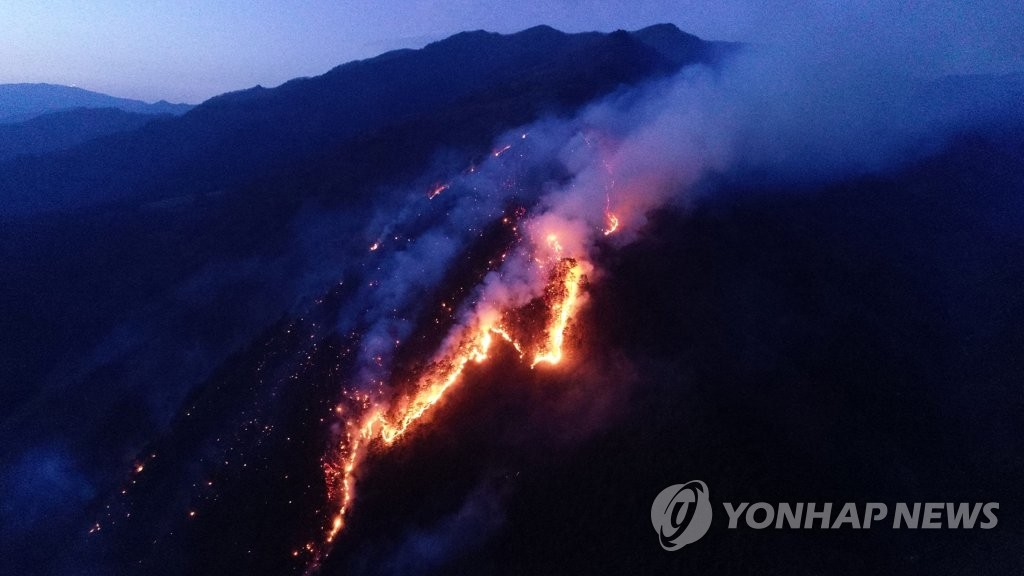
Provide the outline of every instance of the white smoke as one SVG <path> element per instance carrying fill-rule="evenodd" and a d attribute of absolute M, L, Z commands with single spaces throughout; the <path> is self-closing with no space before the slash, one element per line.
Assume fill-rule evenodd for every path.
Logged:
<path fill-rule="evenodd" d="M 928 84 L 910 78 L 897 67 L 863 58 L 860 51 L 832 53 L 829 60 L 812 53 L 803 58 L 784 47 L 745 49 L 717 69 L 693 65 L 672 76 L 621 90 L 568 118 L 548 118 L 502 135 L 494 142 L 494 150 L 509 148 L 498 157 L 492 154 L 471 172 L 455 176 L 438 200 L 426 201 L 424 184 L 411 191 L 401 215 L 371 225 L 386 231 L 381 258 L 372 275 L 387 281 L 369 285 L 355 302 L 365 326 L 362 366 L 373 367 L 362 378 L 386 382 L 387 359 L 414 328 L 412 321 L 424 295 L 442 280 L 444 271 L 487 224 L 502 216 L 502 209 L 513 197 L 529 207 L 527 217 L 518 224 L 523 241 L 498 270 L 488 275 L 462 308 L 462 329 L 487 321 L 540 295 L 550 276 L 534 263 L 539 255 L 552 256 L 551 238 L 557 238 L 558 256 L 579 258 L 588 264 L 588 276 L 601 275 L 592 266 L 598 245 L 623 246 L 638 238 L 651 211 L 667 206 L 686 206 L 703 179 L 712 174 L 806 184 L 855 174 L 881 171 L 935 149 L 951 134 L 966 127 L 960 116 L 924 97 Z M 439 200 L 447 207 L 429 229 L 412 238 L 401 232 Z M 615 234 L 607 235 L 610 214 L 619 220 Z M 547 180 L 520 180 L 519 175 L 548 174 Z"/>

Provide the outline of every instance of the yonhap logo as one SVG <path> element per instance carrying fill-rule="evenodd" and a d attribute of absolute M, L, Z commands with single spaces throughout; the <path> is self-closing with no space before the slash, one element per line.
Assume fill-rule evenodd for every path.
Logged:
<path fill-rule="evenodd" d="M 712 518 L 712 509 L 709 498 L 709 489 L 703 481 L 694 480 L 683 484 L 672 485 L 660 492 L 654 501 L 651 511 L 651 518 L 654 529 L 658 532 L 660 545 L 666 550 L 671 551 L 677 550 L 700 539 L 709 529 Z"/>
<path fill-rule="evenodd" d="M 759 531 L 768 528 L 779 530 L 860 530 L 886 526 L 895 531 L 925 529 L 994 529 L 998 524 L 999 502 L 896 502 L 893 507 L 881 502 L 823 502 L 782 502 L 775 504 L 764 502 L 741 502 L 735 505 L 730 502 L 722 502 L 730 531 L 747 528 Z M 657 495 L 651 509 L 651 520 L 662 548 L 668 551 L 677 550 L 702 538 L 708 531 L 712 518 L 712 507 L 708 487 L 703 481 L 695 480 L 669 486 Z"/>

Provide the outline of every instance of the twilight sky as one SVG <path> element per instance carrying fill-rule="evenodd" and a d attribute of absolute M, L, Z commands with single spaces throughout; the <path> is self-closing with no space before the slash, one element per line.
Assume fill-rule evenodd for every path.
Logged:
<path fill-rule="evenodd" d="M 479 29 L 508 33 L 542 23 L 567 31 L 633 29 L 666 21 L 705 38 L 779 44 L 826 59 L 837 51 L 853 52 L 922 76 L 947 73 L 1023 71 L 1024 63 L 1024 11 L 1019 0 L 987 0 L 974 7 L 969 2 L 942 0 L 918 6 L 904 0 L 880 0 L 844 4 L 806 1 L 704 0 L 523 0 L 513 1 L 447 0 L 443 3 L 408 0 L 90 0 L 7 0 L 0 3 L 0 82 L 52 82 L 150 101 L 161 99 L 196 103 L 217 94 L 254 85 L 275 86 L 293 77 L 317 75 L 343 62 L 402 47 L 418 47 L 462 30 Z"/>

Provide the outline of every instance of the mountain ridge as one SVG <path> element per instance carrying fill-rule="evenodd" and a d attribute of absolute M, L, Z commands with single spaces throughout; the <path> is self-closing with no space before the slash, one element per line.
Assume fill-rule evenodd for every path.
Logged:
<path fill-rule="evenodd" d="M 625 83 L 632 83 L 707 59 L 716 43 L 686 39 L 688 46 L 675 46 L 677 54 L 666 54 L 627 32 L 566 34 L 550 28 L 533 28 L 514 34 L 460 33 L 417 50 L 385 53 L 378 57 L 342 64 L 317 77 L 293 79 L 275 88 L 256 87 L 211 98 L 179 117 L 156 121 L 128 134 L 115 135 L 46 157 L 0 163 L 0 190 L 9 190 L 0 218 L 134 199 L 156 200 L 167 195 L 180 195 L 183 188 L 197 194 L 252 184 L 269 174 L 278 174 L 337 149 L 353 137 L 435 114 L 440 109 L 473 104 L 468 100 L 501 86 L 514 85 L 523 78 L 531 78 L 536 92 L 526 96 L 515 94 L 497 96 L 527 106 L 532 112 L 505 119 L 506 128 L 534 119 L 542 110 L 580 104 Z M 503 110 L 493 109 L 493 119 L 501 119 Z M 490 135 L 497 136 L 493 120 Z"/>
<path fill-rule="evenodd" d="M 115 108 L 129 112 L 154 115 L 180 115 L 194 107 L 189 104 L 171 103 L 165 100 L 149 103 L 139 100 L 118 97 L 73 86 L 47 83 L 11 83 L 0 85 L 0 124 L 19 123 L 46 114 L 76 108 Z"/>
<path fill-rule="evenodd" d="M 0 124 L 0 162 L 22 155 L 43 154 L 64 150 L 92 140 L 112 134 L 134 130 L 157 118 L 168 118 L 169 114 L 145 114 L 127 111 L 117 108 L 70 108 L 44 114 L 20 123 Z"/>

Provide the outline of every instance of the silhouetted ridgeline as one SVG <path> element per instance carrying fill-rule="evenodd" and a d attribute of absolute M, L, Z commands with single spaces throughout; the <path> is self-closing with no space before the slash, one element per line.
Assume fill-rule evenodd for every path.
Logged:
<path fill-rule="evenodd" d="M 541 112 L 571 108 L 621 85 L 675 70 L 682 64 L 714 59 L 723 47 L 663 26 L 635 32 L 565 34 L 548 27 L 538 27 L 508 36 L 480 31 L 462 33 L 419 50 L 397 50 L 372 59 L 347 63 L 315 78 L 297 79 L 273 89 L 258 87 L 212 98 L 180 118 L 151 123 L 139 130 L 43 158 L 24 159 L 0 165 L 0 189 L 4 193 L 0 219 L 51 210 L 65 210 L 111 201 L 151 201 L 165 197 L 198 194 L 245 185 L 281 172 L 316 170 L 315 161 L 339 151 L 354 138 L 371 134 L 387 138 L 407 171 L 416 169 L 416 161 L 437 144 L 461 144 L 468 138 L 483 142 L 501 128 L 528 121 Z M 381 133 L 444 116 L 446 125 L 419 127 L 419 138 L 411 142 Z M 334 170 L 344 171 L 334 157 Z"/>
<path fill-rule="evenodd" d="M 0 84 L 0 124 L 22 122 L 44 114 L 77 108 L 114 108 L 134 113 L 154 115 L 166 114 L 181 115 L 193 107 L 187 104 L 174 104 L 163 101 L 150 104 L 142 101 L 115 97 L 75 87 L 40 83 L 38 84 Z"/>
<path fill-rule="evenodd" d="M 20 123 L 0 124 L 0 162 L 22 155 L 43 154 L 67 149 L 92 140 L 115 133 L 135 130 L 152 120 L 166 115 L 153 115 L 128 112 L 115 108 L 75 108 L 46 114 Z"/>

